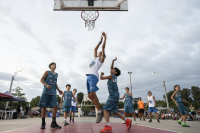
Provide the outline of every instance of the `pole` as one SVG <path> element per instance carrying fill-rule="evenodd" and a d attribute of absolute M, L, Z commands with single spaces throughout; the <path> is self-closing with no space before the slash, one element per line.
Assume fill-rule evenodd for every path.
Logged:
<path fill-rule="evenodd" d="M 131 73 L 130 76 L 130 81 L 131 93 L 132 95 L 132 89 L 131 78 Z"/>
<path fill-rule="evenodd" d="M 167 105 L 167 109 L 169 109 L 168 97 L 167 96 L 166 90 L 165 81 L 163 81 L 163 85 L 165 93 L 165 97 Z"/>
<path fill-rule="evenodd" d="M 14 78 L 14 76 L 12 76 L 10 87 L 9 92 L 10 94 L 11 91 Z M 6 106 L 7 109 L 8 105 L 9 101 L 7 101 Z"/>

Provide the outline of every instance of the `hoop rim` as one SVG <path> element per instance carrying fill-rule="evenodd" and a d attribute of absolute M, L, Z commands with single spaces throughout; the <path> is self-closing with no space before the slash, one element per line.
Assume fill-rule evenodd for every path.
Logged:
<path fill-rule="evenodd" d="M 92 20 L 88 20 L 84 19 L 82 15 L 83 13 L 84 12 L 86 11 L 83 11 L 81 13 L 81 18 L 85 21 L 96 21 L 97 20 L 99 16 L 99 12 L 98 11 L 94 11 L 97 12 L 98 16 L 94 19 Z"/>

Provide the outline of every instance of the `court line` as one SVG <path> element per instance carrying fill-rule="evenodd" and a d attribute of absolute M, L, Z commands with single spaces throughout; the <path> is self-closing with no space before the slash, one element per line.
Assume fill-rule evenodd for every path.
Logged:
<path fill-rule="evenodd" d="M 162 130 L 167 131 L 178 133 L 182 133 L 181 132 L 173 131 L 164 129 L 152 127 L 143 125 L 135 125 L 137 126 L 141 126 L 150 128 Z"/>

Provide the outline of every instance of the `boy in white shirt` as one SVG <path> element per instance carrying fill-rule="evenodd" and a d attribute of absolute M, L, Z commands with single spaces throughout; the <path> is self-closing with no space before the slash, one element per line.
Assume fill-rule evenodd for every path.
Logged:
<path fill-rule="evenodd" d="M 72 106 L 70 108 L 70 118 L 69 122 L 73 121 L 72 122 L 74 123 L 75 122 L 74 119 L 76 109 L 76 105 L 77 103 L 75 99 L 73 97 L 71 103 Z M 77 93 L 76 95 L 77 89 L 74 89 L 73 92 L 74 97 L 77 99 Z M 71 115 L 73 111 L 73 117 L 71 120 Z"/>

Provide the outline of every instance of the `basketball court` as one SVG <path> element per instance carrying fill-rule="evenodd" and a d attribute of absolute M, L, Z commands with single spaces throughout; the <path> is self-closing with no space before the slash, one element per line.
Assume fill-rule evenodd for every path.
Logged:
<path fill-rule="evenodd" d="M 100 130 L 104 127 L 105 123 L 104 119 L 102 122 L 98 124 L 93 122 L 95 122 L 95 117 L 87 117 L 75 118 L 76 123 L 72 123 L 71 122 L 69 126 L 63 126 L 62 124 L 63 118 L 61 117 L 57 118 L 58 124 L 62 126 L 62 129 L 52 129 L 50 128 L 51 118 L 46 118 L 46 129 L 42 130 L 40 128 L 41 118 L 15 119 L 17 120 L 4 120 L 0 121 L 1 129 L 0 127 L 0 132 L 11 133 L 41 133 L 67 133 L 65 132 L 72 133 L 100 133 Z M 199 122 L 186 122 L 192 127 L 188 128 L 185 128 L 178 125 L 176 121 L 170 120 L 161 120 L 161 123 L 157 123 L 154 119 L 152 123 L 147 122 L 149 121 L 141 121 L 137 119 L 138 124 L 134 124 L 134 121 L 130 130 L 131 131 L 126 131 L 126 125 L 122 124 L 122 120 L 118 118 L 110 118 L 111 124 L 112 129 L 113 129 L 112 133 L 172 133 L 176 132 L 185 133 L 191 132 L 192 133 L 198 133 L 200 128 L 199 127 Z"/>

